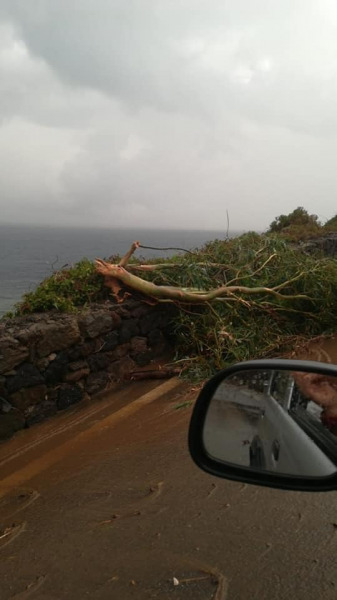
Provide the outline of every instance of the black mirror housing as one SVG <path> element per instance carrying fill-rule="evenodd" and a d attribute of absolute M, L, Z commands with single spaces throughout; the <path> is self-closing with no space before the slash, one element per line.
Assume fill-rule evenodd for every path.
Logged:
<path fill-rule="evenodd" d="M 267 359 L 243 362 L 219 372 L 206 383 L 200 393 L 195 405 L 189 426 L 188 443 L 191 456 L 198 467 L 215 476 L 246 483 L 282 489 L 304 491 L 328 491 L 337 489 L 337 436 L 333 435 L 312 417 L 305 412 L 294 391 L 297 387 L 293 380 L 301 381 L 301 374 L 331 378 L 336 379 L 336 403 L 337 401 L 337 366 L 318 362 L 281 359 Z M 236 455 L 230 455 L 231 460 L 227 461 L 226 450 L 223 458 L 220 451 L 211 451 L 205 435 L 210 407 L 216 396 L 217 391 L 222 385 L 222 395 L 227 406 L 234 406 L 233 402 L 228 399 L 227 382 L 233 382 L 237 385 L 235 392 L 238 397 L 239 384 L 245 387 L 246 398 L 249 385 L 249 377 L 253 378 L 257 389 L 255 373 L 264 373 L 264 382 L 260 378 L 258 390 L 262 404 L 267 407 L 267 411 L 256 406 L 250 406 L 236 403 L 234 408 L 250 435 L 250 439 L 243 439 L 241 427 L 241 439 L 235 429 L 230 429 L 230 421 L 225 419 L 217 422 L 217 439 L 221 439 L 221 434 L 229 436 L 237 443 L 237 448 L 247 443 L 251 462 L 232 460 Z M 267 415 L 271 408 L 279 416 L 276 420 L 276 425 L 279 429 L 273 429 L 268 450 L 272 449 L 273 464 L 277 465 L 280 454 L 288 452 L 287 441 L 291 440 L 295 468 L 283 468 L 283 472 L 278 472 L 263 462 L 263 447 L 267 445 L 262 435 L 253 435 L 255 428 L 258 433 L 262 423 L 266 432 L 265 423 L 269 423 Z M 269 388 L 269 374 L 276 374 L 285 381 L 288 373 L 292 383 L 291 394 L 288 388 L 281 398 Z M 302 451 L 303 456 L 308 451 L 307 465 L 312 465 L 312 457 L 317 457 L 317 465 L 326 464 L 327 468 L 320 473 L 319 466 L 312 470 L 315 475 L 308 475 L 310 468 L 305 471 L 298 458 Z M 292 436 L 284 436 L 284 429 L 289 427 Z M 208 439 L 212 440 L 213 429 L 208 431 Z M 248 393 L 257 395 L 255 391 Z M 250 423 L 254 424 L 254 431 Z"/>

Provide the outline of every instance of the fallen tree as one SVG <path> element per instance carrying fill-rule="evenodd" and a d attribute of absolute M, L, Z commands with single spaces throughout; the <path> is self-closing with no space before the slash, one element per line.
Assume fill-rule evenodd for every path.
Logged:
<path fill-rule="evenodd" d="M 171 286 L 159 285 L 145 280 L 129 272 L 131 270 L 152 271 L 163 265 L 144 265 L 128 268 L 128 262 L 135 251 L 141 244 L 137 241 L 132 244 L 130 249 L 117 265 L 101 259 L 95 260 L 97 270 L 105 279 L 105 285 L 111 289 L 117 302 L 121 303 L 130 292 L 124 291 L 121 285 L 134 292 L 139 292 L 152 300 L 191 304 L 200 304 L 205 302 L 220 301 L 228 302 L 232 300 L 238 301 L 237 294 L 251 295 L 262 294 L 270 295 L 283 300 L 310 299 L 307 295 L 302 294 L 288 295 L 281 294 L 280 290 L 285 288 L 303 276 L 303 272 L 299 272 L 292 278 L 274 287 L 251 287 L 227 284 L 211 290 L 192 289 Z M 277 254 L 271 254 L 261 267 L 254 272 L 252 276 L 263 270 Z M 241 278 L 237 276 L 232 282 Z M 224 266 L 216 263 L 216 267 Z M 208 266 L 215 266 L 211 262 Z M 196 263 L 199 267 L 201 263 Z"/>
<path fill-rule="evenodd" d="M 254 358 L 282 355 L 291 351 L 295 344 L 318 335 L 337 332 L 337 260 L 307 254 L 297 246 L 292 245 L 277 235 L 261 235 L 250 233 L 233 239 L 215 240 L 194 251 L 164 259 L 138 260 L 137 255 L 142 249 L 135 242 L 124 257 L 116 257 L 112 260 L 97 259 L 95 263 L 86 259 L 71 267 L 56 272 L 41 283 L 35 291 L 26 294 L 16 308 L 15 315 L 52 310 L 72 312 L 92 303 L 112 301 L 123 302 L 130 294 L 150 304 L 163 303 L 175 306 L 170 327 L 176 351 L 175 364 L 199 379 L 204 377 L 232 362 Z"/>
<path fill-rule="evenodd" d="M 337 326 L 337 263 L 333 260 L 309 256 L 276 236 L 262 236 L 255 234 L 247 234 L 233 240 L 215 240 L 196 252 L 151 264 L 141 264 L 132 257 L 140 245 L 137 241 L 119 262 L 112 263 L 101 259 L 96 259 L 96 270 L 103 276 L 105 285 L 111 290 L 116 301 L 121 302 L 130 294 L 140 294 L 147 303 L 163 302 L 174 303 L 179 309 L 172 325 L 176 341 L 177 360 L 198 378 L 207 375 L 233 361 L 260 357 L 280 355 L 290 351 L 297 342 L 325 332 L 335 331 Z"/>

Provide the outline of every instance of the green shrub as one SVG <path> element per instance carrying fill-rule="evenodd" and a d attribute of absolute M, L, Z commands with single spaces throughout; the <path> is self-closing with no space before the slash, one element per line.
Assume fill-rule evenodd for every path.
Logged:
<path fill-rule="evenodd" d="M 268 232 L 271 233 L 279 233 L 286 229 L 294 226 L 299 227 L 316 227 L 320 228 L 321 226 L 317 215 L 312 214 L 310 215 L 303 207 L 299 207 L 287 215 L 281 215 L 276 217 L 270 225 Z"/>
<path fill-rule="evenodd" d="M 56 272 L 39 284 L 35 291 L 29 292 L 24 295 L 22 301 L 17 304 L 13 315 L 17 316 L 37 312 L 42 312 L 55 309 L 62 312 L 71 312 L 90 303 L 100 301 L 108 297 L 108 290 L 104 285 L 102 277 L 96 272 L 94 264 L 85 258 L 70 268 L 66 268 Z"/>

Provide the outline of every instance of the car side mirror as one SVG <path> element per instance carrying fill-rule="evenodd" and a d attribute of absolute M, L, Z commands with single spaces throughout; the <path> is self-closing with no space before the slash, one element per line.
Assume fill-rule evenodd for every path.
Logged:
<path fill-rule="evenodd" d="M 191 419 L 189 431 L 189 447 L 192 458 L 199 467 L 213 475 L 238 481 L 271 487 L 307 491 L 325 491 L 337 489 L 337 367 L 319 362 L 279 359 L 244 362 L 220 372 L 206 383 L 197 400 Z"/>

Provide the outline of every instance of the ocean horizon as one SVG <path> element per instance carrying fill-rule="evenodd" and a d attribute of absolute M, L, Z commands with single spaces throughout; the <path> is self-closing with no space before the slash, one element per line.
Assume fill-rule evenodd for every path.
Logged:
<path fill-rule="evenodd" d="M 180 248 L 188 250 L 199 247 L 211 240 L 233 237 L 243 232 L 236 231 L 214 230 L 146 229 L 126 228 L 110 229 L 17 225 L 0 225 L 0 317 L 12 309 L 24 294 L 35 289 L 38 284 L 55 271 L 66 265 L 72 265 L 85 257 L 91 260 L 97 257 L 108 257 L 114 254 L 124 255 L 133 241 L 138 240 L 143 246 Z M 169 256 L 178 252 L 177 250 L 167 251 L 140 249 L 136 256 L 147 258 Z"/>

